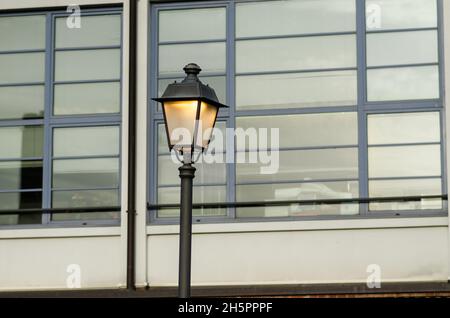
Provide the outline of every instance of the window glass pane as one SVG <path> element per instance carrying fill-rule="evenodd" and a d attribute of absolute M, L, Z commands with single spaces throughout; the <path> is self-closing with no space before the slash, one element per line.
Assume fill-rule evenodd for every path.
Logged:
<path fill-rule="evenodd" d="M 440 120 L 438 112 L 417 112 L 415 113 L 394 113 L 370 115 L 368 117 L 368 144 L 393 144 L 408 143 L 431 142 L 440 142 Z"/>
<path fill-rule="evenodd" d="M 237 182 L 241 183 L 257 181 L 283 181 L 306 180 L 345 178 L 358 178 L 358 157 L 356 148 L 345 148 L 341 149 L 304 150 L 286 151 L 279 151 L 279 168 L 276 170 L 278 162 L 276 157 L 272 157 L 272 162 L 264 165 L 259 159 L 257 163 L 251 163 L 247 153 L 247 157 L 245 161 L 241 161 L 238 156 L 236 160 L 238 162 L 236 166 Z M 261 174 L 261 167 L 269 168 L 271 163 L 276 173 L 269 174 Z M 237 153 L 237 156 L 242 155 L 245 153 Z M 259 153 L 253 152 L 254 156 Z"/>
<path fill-rule="evenodd" d="M 45 53 L 19 53 L 17 54 L 0 54 L 0 84 L 26 83 L 33 82 L 44 82 L 45 64 Z"/>
<path fill-rule="evenodd" d="M 269 184 L 245 185 L 237 185 L 236 198 L 238 202 L 264 201 L 301 200 L 332 199 L 343 199 L 358 198 L 358 181 L 345 181 L 341 182 L 317 182 Z"/>
<path fill-rule="evenodd" d="M 367 65 L 371 66 L 396 65 L 400 65 L 438 62 L 438 50 L 437 31 L 416 31 L 414 32 L 403 32 L 375 33 L 367 35 Z"/>
<path fill-rule="evenodd" d="M 368 30 L 387 29 L 401 29 L 412 28 L 437 27 L 437 13 L 436 0 L 366 0 L 367 21 L 366 25 Z"/>
<path fill-rule="evenodd" d="M 275 200 L 279 201 L 288 200 L 305 200 L 328 199 L 341 199 L 358 198 L 358 181 L 347 181 L 345 182 L 328 182 L 273 184 L 247 185 L 241 185 L 237 186 L 236 193 L 238 202 L 253 201 L 270 201 Z M 237 208 L 237 217 L 275 217 L 305 215 L 326 215 L 331 214 L 350 215 L 359 214 L 358 204 L 347 204 L 330 204 L 304 205 L 294 204 L 285 206 L 267 207 Z"/>
<path fill-rule="evenodd" d="M 201 162 L 195 164 L 196 171 L 194 181 L 193 179 L 194 184 L 201 184 L 222 183 L 226 183 L 226 167 L 224 155 L 220 154 L 215 156 L 215 158 L 211 156 L 211 161 L 216 158 L 223 163 L 213 163 Z M 158 184 L 163 185 L 178 185 L 180 181 L 178 168 L 181 164 L 176 158 L 172 159 L 170 155 L 160 155 L 158 159 Z"/>
<path fill-rule="evenodd" d="M 441 183 L 441 178 L 434 178 L 434 179 L 382 180 L 375 180 L 369 181 L 369 195 L 372 197 L 398 197 L 421 196 L 439 195 L 442 194 Z M 442 199 L 423 199 L 419 201 L 387 202 L 374 202 L 369 205 L 370 210 L 374 211 L 387 210 L 411 210 L 434 209 L 442 209 Z"/>
<path fill-rule="evenodd" d="M 120 83 L 116 83 L 105 83 L 73 84 L 61 84 L 55 85 L 54 102 L 54 115 L 86 114 L 115 113 L 120 112 Z"/>
<path fill-rule="evenodd" d="M 16 192 L 18 193 L 0 193 L 0 210 L 8 210 L 25 209 L 38 209 L 42 208 L 42 192 L 20 192 L 22 193 Z M 41 221 L 39 219 L 39 224 Z"/>
<path fill-rule="evenodd" d="M 33 209 L 38 209 L 42 208 L 42 192 L 24 192 L 22 193 L 0 193 L 0 210 Z M 40 224 L 42 221 L 42 213 L 27 213 L 19 215 L 2 215 L 0 211 L 0 225 L 34 224 Z"/>
<path fill-rule="evenodd" d="M 263 109 L 292 108 L 328 106 L 356 105 L 357 97 L 357 88 L 356 71 L 338 71 L 334 72 L 322 72 L 287 74 L 266 75 L 250 76 L 236 76 L 236 106 L 238 110 Z"/>
<path fill-rule="evenodd" d="M 226 104 L 226 80 L 225 76 L 212 76 L 204 77 L 200 76 L 201 82 L 210 86 L 214 89 L 216 94 L 218 98 L 221 103 Z M 158 81 L 158 96 L 161 97 L 164 92 L 169 84 L 174 83 L 174 81 L 181 82 L 184 78 L 178 78 L 176 79 L 163 79 Z M 161 111 L 161 107 L 158 103 L 158 110 Z"/>
<path fill-rule="evenodd" d="M 119 199 L 118 190 L 77 190 L 73 191 L 53 191 L 52 196 L 52 204 L 53 208 L 67 208 L 90 207 L 103 207 L 117 206 L 119 203 Z"/>
<path fill-rule="evenodd" d="M 278 1 L 256 2 L 240 3 L 236 4 L 236 37 L 265 36 L 309 33 L 317 33 L 355 31 L 355 0 L 298 0 L 296 1 Z"/>
<path fill-rule="evenodd" d="M 367 70 L 368 90 L 368 101 L 374 101 L 403 100 L 426 99 L 434 99 L 439 98 L 439 74 L 437 66 L 426 66 L 422 67 L 407 67 Z"/>
<path fill-rule="evenodd" d="M 22 86 L 0 87 L 0 119 L 11 119 L 34 118 L 42 118 L 44 114 L 44 86 L 38 85 L 33 86 Z"/>
<path fill-rule="evenodd" d="M 32 16 L 24 16 L 0 17 L 0 51 L 8 51 L 28 49 L 45 49 L 45 27 L 46 15 L 34 15 Z"/>
<path fill-rule="evenodd" d="M 66 128 L 58 128 L 54 129 L 53 152 L 55 157 L 64 156 L 86 156 L 109 155 L 115 155 L 119 154 L 119 128 L 116 126 L 105 126 L 101 127 L 88 127 Z"/>
<path fill-rule="evenodd" d="M 271 71 L 287 71 L 329 68 L 350 67 L 356 67 L 356 40 L 354 35 L 341 35 L 337 36 L 329 36 L 307 37 L 279 39 L 240 41 L 236 42 L 236 69 L 237 73 L 248 72 Z"/>
<path fill-rule="evenodd" d="M 42 161 L 5 161 L 0 163 L 0 190 L 26 189 L 38 189 L 42 188 Z"/>
<path fill-rule="evenodd" d="M 200 75 L 207 73 L 225 73 L 225 43 L 205 43 L 203 44 L 185 44 L 163 45 L 159 45 L 159 74 L 169 76 L 183 76 L 183 72 L 182 68 L 189 63 L 195 61 L 201 67 L 202 71 Z"/>
<path fill-rule="evenodd" d="M 226 202 L 226 186 L 198 186 L 193 188 L 193 202 L 196 203 Z M 158 204 L 179 204 L 180 196 L 180 187 L 165 187 L 158 189 Z M 212 208 L 208 208 L 206 209 L 193 209 L 193 216 L 226 216 L 226 209 Z M 158 210 L 158 217 L 178 217 L 179 213 L 178 209 Z"/>
<path fill-rule="evenodd" d="M 370 147 L 368 151 L 369 171 L 369 178 L 384 177 L 397 177 L 420 176 L 441 176 L 441 170 L 440 145 L 424 145 L 422 146 L 376 147 Z"/>
<path fill-rule="evenodd" d="M 42 126 L 22 126 L 18 127 L 6 127 L 0 128 L 0 158 L 6 159 L 11 158 L 42 157 L 43 145 L 43 130 Z"/>
<path fill-rule="evenodd" d="M 87 159 L 65 160 L 55 160 L 53 163 L 53 188 L 83 188 L 106 187 L 119 187 L 119 160 L 115 158 L 102 158 L 100 159 Z"/>
<path fill-rule="evenodd" d="M 203 8 L 199 9 L 175 10 L 165 10 L 159 12 L 159 42 L 170 41 L 210 40 L 213 39 L 225 39 L 226 35 L 226 12 L 225 8 Z"/>
<path fill-rule="evenodd" d="M 81 20 L 81 28 L 69 28 L 67 25 L 67 17 L 57 18 L 55 24 L 55 48 L 78 47 L 109 46 L 116 45 L 120 45 L 121 23 L 121 19 L 120 15 L 111 15 L 89 16 L 82 15 Z"/>
<path fill-rule="evenodd" d="M 99 50 L 69 51 L 55 52 L 55 81 L 61 81 L 90 80 L 116 79 L 120 79 L 120 49 L 103 49 Z"/>
<path fill-rule="evenodd" d="M 333 145 L 357 145 L 357 114 L 354 112 L 347 112 L 343 113 L 331 113 L 275 116 L 259 116 L 237 117 L 236 122 L 236 127 L 246 130 L 254 128 L 256 129 L 263 128 L 267 128 L 268 144 L 270 146 L 272 142 L 270 135 L 270 129 L 279 129 L 279 145 L 280 149 L 294 147 L 328 146 Z M 245 145 L 242 137 L 237 136 L 236 139 L 236 150 L 263 148 L 255 138 L 252 142 L 250 137 L 246 137 Z"/>

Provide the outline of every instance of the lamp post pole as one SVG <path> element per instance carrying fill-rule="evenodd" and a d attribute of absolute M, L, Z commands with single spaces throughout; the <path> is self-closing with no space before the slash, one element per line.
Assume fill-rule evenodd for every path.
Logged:
<path fill-rule="evenodd" d="M 179 174 L 181 181 L 180 221 L 180 231 L 179 254 L 179 298 L 190 298 L 191 274 L 191 247 L 192 225 L 192 208 L 193 186 L 193 181 L 196 169 L 192 165 L 191 163 L 184 163 L 179 169 Z"/>

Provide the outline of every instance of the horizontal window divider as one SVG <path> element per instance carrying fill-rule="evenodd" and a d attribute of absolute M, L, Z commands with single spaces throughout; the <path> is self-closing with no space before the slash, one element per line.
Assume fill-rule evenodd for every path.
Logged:
<path fill-rule="evenodd" d="M 439 142 L 423 142 L 405 143 L 386 144 L 369 144 L 368 146 L 369 148 L 374 147 L 398 147 L 413 146 L 417 146 L 436 145 L 441 145 L 441 144 L 440 140 Z"/>
<path fill-rule="evenodd" d="M 45 53 L 46 51 L 46 49 L 44 48 L 42 49 L 28 49 L 14 50 L 4 51 L 0 51 L 0 57 L 1 55 L 14 54 L 18 54 L 35 53 Z"/>
<path fill-rule="evenodd" d="M 45 82 L 22 82 L 20 83 L 0 83 L 0 88 L 7 87 L 14 87 L 31 86 L 44 86 L 45 84 Z"/>
<path fill-rule="evenodd" d="M 31 126 L 40 126 L 44 124 L 44 120 L 42 119 L 1 119 L 0 122 L 0 127 L 4 127 Z"/>
<path fill-rule="evenodd" d="M 90 155 L 84 156 L 55 156 L 50 159 L 54 160 L 73 160 L 92 159 L 119 159 L 121 155 L 117 154 L 113 154 L 111 155 L 96 155 L 88 156 Z"/>
<path fill-rule="evenodd" d="M 32 189 L 10 189 L 0 190 L 0 193 L 19 193 L 36 192 L 42 192 L 43 189 L 41 188 L 34 188 Z"/>
<path fill-rule="evenodd" d="M 439 66 L 439 62 L 437 61 L 435 62 L 423 63 L 405 64 L 401 64 L 385 65 L 371 66 L 367 66 L 367 70 L 378 69 L 384 69 L 399 68 L 418 67 L 435 66 Z"/>
<path fill-rule="evenodd" d="M 312 37 L 331 36 L 352 35 L 356 35 L 357 31 L 355 30 L 353 31 L 344 31 L 330 32 L 308 33 L 291 34 L 281 35 L 256 36 L 236 37 L 236 41 L 242 41 L 263 40 L 278 39 L 299 38 Z"/>
<path fill-rule="evenodd" d="M 53 83 L 54 85 L 73 84 L 87 84 L 106 83 L 116 82 L 120 83 L 121 81 L 121 79 L 93 79 L 91 80 L 82 80 L 64 81 L 54 81 Z"/>
<path fill-rule="evenodd" d="M 17 158 L 0 158 L 0 162 L 4 162 L 21 161 L 42 161 L 43 159 L 43 157 L 21 157 Z"/>
<path fill-rule="evenodd" d="M 59 192 L 78 191 L 87 191 L 106 190 L 119 190 L 119 186 L 114 186 L 116 187 L 95 187 L 75 188 L 77 187 L 71 188 L 52 188 L 51 191 L 54 192 Z"/>
<path fill-rule="evenodd" d="M 341 149 L 356 148 L 359 146 L 356 144 L 351 144 L 349 145 L 336 145 L 316 146 L 294 147 L 285 147 L 277 149 L 268 148 L 262 149 L 237 149 L 236 152 L 243 153 L 253 152 L 266 151 L 286 151 L 307 150 L 314 150 L 335 149 Z"/>
<path fill-rule="evenodd" d="M 222 155 L 226 154 L 226 151 L 216 151 L 215 154 L 212 154 L 207 152 L 203 152 L 201 156 L 206 155 L 204 154 L 209 155 Z M 172 155 L 173 154 L 169 152 L 165 152 L 163 153 L 158 153 L 157 157 L 167 157 Z M 207 149 L 209 149 L 208 147 Z"/>
<path fill-rule="evenodd" d="M 117 126 L 121 124 L 121 115 L 117 114 L 111 115 L 106 114 L 104 115 L 94 115 L 74 116 L 76 115 L 70 116 L 57 116 L 51 117 L 49 121 L 53 128 L 68 127 L 82 127 L 87 126 L 85 127 L 100 126 Z"/>
<path fill-rule="evenodd" d="M 236 182 L 236 186 L 245 185 L 263 185 L 282 184 L 286 184 L 307 183 L 321 183 L 326 182 L 324 183 L 333 182 L 357 182 L 360 180 L 359 179 L 355 177 L 356 178 L 341 178 L 323 179 L 319 179 L 297 180 L 291 180 L 269 181 L 265 180 L 261 181 L 252 181 Z"/>
<path fill-rule="evenodd" d="M 304 73 L 311 73 L 328 72 L 349 71 L 357 71 L 357 66 L 351 67 L 330 68 L 316 69 L 304 69 L 290 70 L 264 71 L 250 72 L 246 72 L 236 73 L 236 77 L 240 76 L 244 76 L 275 75 L 289 74 Z"/>
<path fill-rule="evenodd" d="M 185 75 L 184 73 L 184 75 L 180 73 L 179 75 L 161 75 L 157 76 L 157 80 L 169 80 L 174 79 L 172 80 L 180 79 L 184 79 Z M 226 73 L 222 72 L 209 72 L 211 73 L 207 73 L 199 75 L 199 76 L 200 81 L 203 77 L 213 77 L 226 76 Z"/>
<path fill-rule="evenodd" d="M 77 47 L 70 47 L 54 48 L 55 53 L 56 52 L 73 51 L 80 51 L 97 50 L 116 49 L 121 49 L 121 46 L 119 45 L 110 45 L 106 46 L 97 46 Z"/>
<path fill-rule="evenodd" d="M 121 206 L 107 206 L 99 207 L 91 207 L 69 208 L 48 208 L 26 209 L 10 209 L 0 210 L 0 215 L 12 215 L 16 214 L 23 215 L 21 214 L 40 213 L 50 213 L 54 214 L 69 213 L 84 213 L 107 212 L 121 212 Z"/>
<path fill-rule="evenodd" d="M 95 16 L 100 15 L 98 16 L 122 14 L 122 10 L 121 7 L 111 4 L 112 7 L 90 8 L 83 8 L 83 5 L 81 8 L 83 12 L 82 15 L 85 16 Z M 58 11 L 51 12 L 53 17 L 58 18 L 64 17 L 68 17 L 72 15 L 72 13 L 68 13 L 65 11 L 61 12 L 60 10 Z"/>
<path fill-rule="evenodd" d="M 203 183 L 197 184 L 194 182 L 193 186 L 194 188 L 196 187 L 213 186 L 225 186 L 228 184 L 224 183 Z M 180 187 L 180 184 L 161 184 L 156 187 L 160 188 L 169 188 Z M 195 178 L 193 179 L 195 180 Z"/>
<path fill-rule="evenodd" d="M 430 176 L 402 176 L 382 177 L 369 177 L 368 180 L 371 181 L 386 181 L 393 180 L 391 181 L 400 180 L 407 180 L 426 179 L 440 179 L 441 177 L 441 175 L 432 175 Z"/>
<path fill-rule="evenodd" d="M 294 108 L 272 109 L 248 110 L 236 110 L 236 118 L 240 117 L 261 116 L 286 115 L 309 114 L 327 113 L 344 112 L 355 112 L 358 110 L 357 106 L 331 106 L 327 107 L 308 107 Z"/>
<path fill-rule="evenodd" d="M 411 196 L 395 197 L 380 197 L 364 198 L 326 199 L 304 200 L 265 201 L 231 202 L 209 203 L 193 203 L 193 209 L 212 208 L 238 208 L 261 207 L 290 206 L 288 205 L 314 205 L 337 204 L 366 204 L 376 202 L 399 202 L 420 201 L 424 199 L 438 199 L 447 200 L 449 195 L 443 195 Z M 147 204 L 147 208 L 150 210 L 159 210 L 176 209 L 180 208 L 180 204 Z"/>
<path fill-rule="evenodd" d="M 360 107 L 365 111 L 367 115 L 373 114 L 388 113 L 394 113 L 417 112 L 422 112 L 439 111 L 443 109 L 442 102 L 438 99 L 432 99 L 428 100 L 414 100 L 392 101 L 388 101 L 368 102 Z"/>
<path fill-rule="evenodd" d="M 160 45 L 177 45 L 190 44 L 194 44 L 221 43 L 221 42 L 225 43 L 226 41 L 226 39 L 224 38 L 222 39 L 211 39 L 199 40 L 195 40 L 175 41 L 162 41 L 157 44 Z"/>
<path fill-rule="evenodd" d="M 437 25 L 436 27 L 430 27 L 416 28 L 412 28 L 392 29 L 384 29 L 370 30 L 366 30 L 366 34 L 370 34 L 387 33 L 406 32 L 428 31 L 437 31 L 438 29 Z"/>

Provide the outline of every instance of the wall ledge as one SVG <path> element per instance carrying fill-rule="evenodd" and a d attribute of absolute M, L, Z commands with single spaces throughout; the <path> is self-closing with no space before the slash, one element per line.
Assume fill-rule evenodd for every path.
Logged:
<path fill-rule="evenodd" d="M 239 222 L 204 224 L 193 224 L 193 234 L 241 233 L 264 232 L 312 231 L 339 230 L 355 230 L 378 229 L 403 228 L 443 227 L 448 227 L 448 217 L 425 217 L 421 218 L 403 218 L 395 219 L 391 218 L 381 219 L 363 219 L 341 220 L 298 221 L 276 222 Z M 147 228 L 147 235 L 176 235 L 179 231 L 179 225 L 149 225 Z"/>

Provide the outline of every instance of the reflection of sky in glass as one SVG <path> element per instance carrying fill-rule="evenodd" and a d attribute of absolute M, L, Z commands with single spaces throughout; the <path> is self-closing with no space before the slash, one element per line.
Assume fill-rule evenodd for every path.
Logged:
<path fill-rule="evenodd" d="M 369 145 L 373 144 L 395 144 L 408 143 L 431 142 L 440 142 L 440 120 L 438 112 L 417 112 L 415 113 L 402 113 L 386 114 L 368 115 L 368 141 Z"/>
<path fill-rule="evenodd" d="M 223 73 L 225 72 L 225 42 L 219 43 L 191 44 L 160 45 L 159 49 L 159 75 L 170 75 L 175 76 L 184 74 L 182 69 L 185 65 L 194 61 L 200 66 L 202 70 L 201 74 L 218 72 Z"/>
<path fill-rule="evenodd" d="M 240 41 L 236 42 L 236 72 L 281 71 L 346 67 L 356 67 L 356 40 L 354 35 L 342 35 L 340 36 L 328 36 L 263 40 Z"/>
<path fill-rule="evenodd" d="M 433 63 L 438 61 L 438 54 L 437 31 L 417 31 L 413 32 L 383 33 L 367 34 L 367 66 L 399 65 L 404 64 Z"/>
<path fill-rule="evenodd" d="M 437 13 L 436 0 L 366 0 L 366 6 L 377 6 L 381 9 L 381 13 L 380 17 L 381 21 L 381 29 L 393 29 L 412 28 L 433 27 L 437 27 Z"/>
<path fill-rule="evenodd" d="M 368 89 L 368 101 L 399 100 L 428 99 L 439 98 L 439 75 L 437 66 L 427 66 L 425 67 L 406 67 L 386 69 L 375 69 L 367 71 Z"/>
<path fill-rule="evenodd" d="M 236 36 L 241 37 L 279 35 L 312 33 L 354 31 L 355 29 L 355 0 L 302 0 L 300 1 L 277 1 L 242 3 L 236 4 Z"/>
<path fill-rule="evenodd" d="M 202 8 L 200 9 L 176 10 L 168 10 L 160 11 L 159 16 L 159 41 L 179 41 L 200 40 L 225 39 L 226 12 L 225 8 Z"/>
<path fill-rule="evenodd" d="M 369 147 L 368 153 L 369 171 L 369 178 L 386 177 L 399 177 L 422 176 L 441 176 L 441 158 L 440 145 L 422 145 L 420 146 L 379 147 Z"/>
<path fill-rule="evenodd" d="M 323 72 L 250 76 L 240 76 L 236 77 L 236 103 L 238 109 L 288 108 L 327 106 L 355 105 L 357 98 L 357 92 L 356 71 L 338 71 L 336 72 Z"/>

